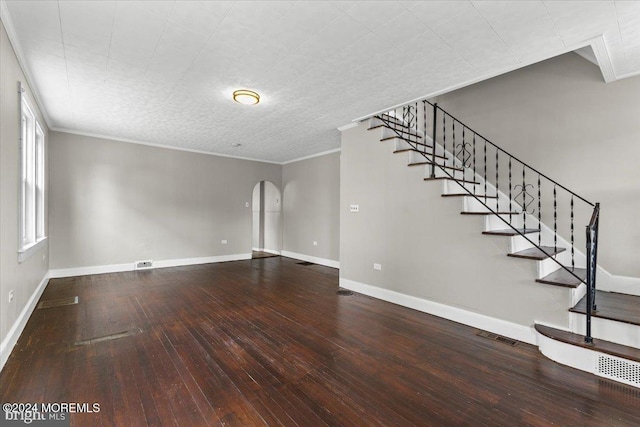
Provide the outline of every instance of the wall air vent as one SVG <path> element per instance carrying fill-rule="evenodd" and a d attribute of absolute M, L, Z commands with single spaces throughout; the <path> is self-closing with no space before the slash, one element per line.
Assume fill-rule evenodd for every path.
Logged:
<path fill-rule="evenodd" d="M 599 355 L 597 361 L 596 374 L 608 378 L 631 385 L 636 387 L 640 387 L 640 363 L 623 359 L 608 355 Z"/>
<path fill-rule="evenodd" d="M 151 260 L 143 260 L 141 261 L 136 261 L 135 264 L 135 268 L 136 270 L 147 269 L 153 268 L 153 261 Z"/>

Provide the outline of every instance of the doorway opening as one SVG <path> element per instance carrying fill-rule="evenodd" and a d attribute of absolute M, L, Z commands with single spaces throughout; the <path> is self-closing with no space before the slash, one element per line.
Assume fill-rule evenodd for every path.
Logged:
<path fill-rule="evenodd" d="M 280 191 L 276 185 L 269 181 L 261 181 L 254 186 L 252 197 L 252 258 L 263 258 L 276 256 L 280 255 L 282 242 L 281 223 L 281 195 Z"/>

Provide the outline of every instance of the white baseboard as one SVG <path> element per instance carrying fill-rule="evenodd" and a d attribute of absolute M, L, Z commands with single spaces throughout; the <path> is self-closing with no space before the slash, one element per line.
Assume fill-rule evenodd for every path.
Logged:
<path fill-rule="evenodd" d="M 488 331 L 527 343 L 536 345 L 536 335 L 533 327 L 529 327 L 465 310 L 420 298 L 346 279 L 340 277 L 340 286 L 344 288 L 376 298 L 450 320 L 480 329 Z"/>
<path fill-rule="evenodd" d="M 288 251 L 283 250 L 280 254 L 285 257 L 296 259 L 326 266 L 334 268 L 339 268 L 339 261 L 332 260 L 306 255 Z"/>
<path fill-rule="evenodd" d="M 274 250 L 270 249 L 262 248 L 252 248 L 252 251 L 263 252 L 277 255 L 281 255 L 281 251 Z"/>
<path fill-rule="evenodd" d="M 48 272 L 43 278 L 38 286 L 33 293 L 25 306 L 9 331 L 7 335 L 0 345 L 0 371 L 2 370 L 20 336 L 23 331 L 30 316 L 34 310 L 36 305 L 46 286 L 50 277 Z"/>
<path fill-rule="evenodd" d="M 105 265 L 50 270 L 49 275 L 52 278 L 70 277 L 97 274 L 101 274 L 118 272 L 131 271 L 135 270 L 135 262 L 125 264 Z M 153 267 L 144 270 L 156 268 L 161 268 L 213 263 L 251 259 L 251 253 L 243 253 L 241 254 L 236 254 L 217 256 L 202 257 L 166 260 L 154 261 Z"/>

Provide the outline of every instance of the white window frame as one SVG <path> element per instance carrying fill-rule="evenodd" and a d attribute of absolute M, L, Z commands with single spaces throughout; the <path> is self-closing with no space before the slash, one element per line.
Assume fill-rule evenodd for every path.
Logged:
<path fill-rule="evenodd" d="M 19 87 L 20 99 L 20 167 L 19 212 L 18 261 L 22 262 L 40 249 L 46 241 L 45 218 L 45 136 L 41 126 L 24 92 L 24 89 L 20 83 Z"/>

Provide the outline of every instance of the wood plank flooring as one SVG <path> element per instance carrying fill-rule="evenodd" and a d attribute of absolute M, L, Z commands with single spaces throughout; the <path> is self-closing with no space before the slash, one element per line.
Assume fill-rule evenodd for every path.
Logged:
<path fill-rule="evenodd" d="M 476 335 L 475 329 L 360 295 L 338 296 L 338 270 L 317 265 L 303 266 L 291 259 L 277 257 L 252 260 L 51 280 L 41 300 L 78 296 L 79 304 L 35 311 L 0 376 L 0 402 L 98 402 L 100 413 L 71 415 L 73 426 L 210 426 L 461 426 L 640 426 L 640 390 L 556 364 L 540 354 L 537 348 L 521 343 L 514 347 Z M 126 332 L 142 330 L 132 335 L 80 345 L 74 343 Z"/>

